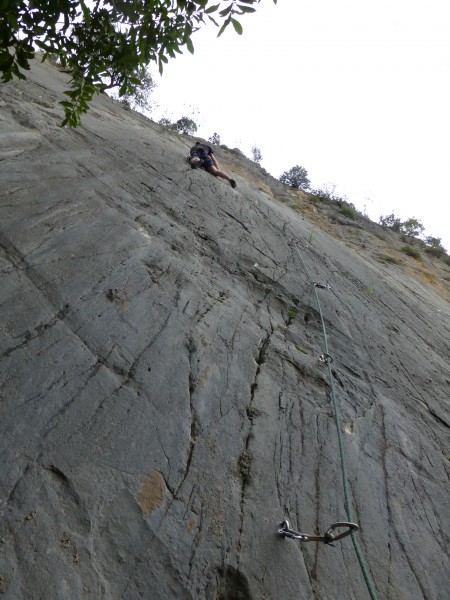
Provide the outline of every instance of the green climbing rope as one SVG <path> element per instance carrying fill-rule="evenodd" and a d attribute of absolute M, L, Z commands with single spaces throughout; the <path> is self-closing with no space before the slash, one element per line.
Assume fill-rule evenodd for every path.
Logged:
<path fill-rule="evenodd" d="M 344 448 L 344 444 L 341 431 L 339 406 L 336 399 L 336 395 L 334 389 L 331 361 L 327 360 L 329 379 L 338 440 L 344 495 L 344 503 L 348 521 L 353 522 L 353 513 L 350 498 L 347 470 Z M 375 586 L 371 577 L 355 531 L 351 531 L 351 536 L 355 552 L 370 596 L 372 600 L 378 600 Z M 325 356 L 330 356 L 328 350 L 328 344 L 326 328 L 320 301 L 316 286 L 308 268 L 298 247 L 294 241 L 294 247 L 299 257 L 305 272 L 313 287 L 323 332 Z"/>

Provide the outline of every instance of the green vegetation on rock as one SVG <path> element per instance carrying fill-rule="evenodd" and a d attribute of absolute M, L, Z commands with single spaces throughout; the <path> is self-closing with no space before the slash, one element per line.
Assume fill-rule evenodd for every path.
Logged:
<path fill-rule="evenodd" d="M 413 247 L 409 245 L 404 245 L 401 250 L 406 254 L 411 257 L 417 259 L 415 260 L 419 260 L 421 256 L 420 251 Z"/>

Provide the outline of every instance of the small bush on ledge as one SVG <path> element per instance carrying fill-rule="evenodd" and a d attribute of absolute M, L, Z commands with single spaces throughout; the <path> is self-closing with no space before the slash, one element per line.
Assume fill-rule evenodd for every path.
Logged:
<path fill-rule="evenodd" d="M 385 263 L 389 263 L 397 265 L 401 264 L 401 261 L 398 259 L 389 255 L 379 255 L 378 260 L 381 262 Z"/>
<path fill-rule="evenodd" d="M 343 203 L 340 209 L 340 213 L 346 217 L 352 220 L 356 220 L 356 212 L 349 204 L 345 203 Z"/>
<path fill-rule="evenodd" d="M 402 247 L 402 252 L 403 252 L 409 256 L 413 257 L 414 259 L 419 260 L 421 257 L 420 252 L 415 248 L 411 246 L 407 245 Z"/>

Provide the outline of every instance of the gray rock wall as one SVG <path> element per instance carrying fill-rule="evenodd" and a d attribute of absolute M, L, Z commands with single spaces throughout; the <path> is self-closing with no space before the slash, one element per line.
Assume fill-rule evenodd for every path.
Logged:
<path fill-rule="evenodd" d="M 282 539 L 276 529 L 284 517 L 301 533 L 323 533 L 332 522 L 346 520 L 338 441 L 327 366 L 317 360 L 326 347 L 312 280 L 330 284 L 331 290 L 317 289 L 326 328 L 333 385 L 339 405 L 353 515 L 360 528 L 357 536 L 380 600 L 446 600 L 450 588 L 449 549 L 449 304 L 437 291 L 397 267 L 382 264 L 345 246 L 286 205 L 286 189 L 236 153 L 218 149 L 219 161 L 239 182 L 236 191 L 203 171 L 192 171 L 184 160 L 191 142 L 100 96 L 78 130 L 60 129 L 59 101 L 67 78 L 49 65 L 34 64 L 29 83 L 3 84 L 0 91 L 0 310 L 0 591 L 5 599 L 284 599 L 361 599 L 370 598 L 349 536 L 333 546 Z"/>

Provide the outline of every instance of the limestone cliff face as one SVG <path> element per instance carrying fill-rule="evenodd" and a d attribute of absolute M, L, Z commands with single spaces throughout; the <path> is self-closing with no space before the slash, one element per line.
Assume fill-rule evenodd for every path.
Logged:
<path fill-rule="evenodd" d="M 79 130 L 60 129 L 59 101 L 67 79 L 52 66 L 34 64 L 29 83 L 2 85 L 0 121 L 0 308 L 0 590 L 3 598 L 19 600 L 84 599 L 364 599 L 370 597 L 350 537 L 329 545 L 283 539 L 276 530 L 285 517 L 300 533 L 324 532 L 333 522 L 347 520 L 331 386 L 339 404 L 353 519 L 361 526 L 357 536 L 380 600 L 445 600 L 450 589 L 448 468 L 449 330 L 448 268 L 427 283 L 407 256 L 401 266 L 377 261 L 377 239 L 368 224 L 354 226 L 324 217 L 324 227 L 301 194 L 295 195 L 236 152 L 218 149 L 219 161 L 239 182 L 236 190 L 202 171 L 192 171 L 184 160 L 192 140 L 178 136 L 100 96 Z M 332 366 L 318 361 L 325 348 L 316 292 L 323 314 Z M 334 229 L 347 232 L 342 242 L 332 235 Z M 312 282 L 329 283 L 330 289 L 315 288 Z"/>

